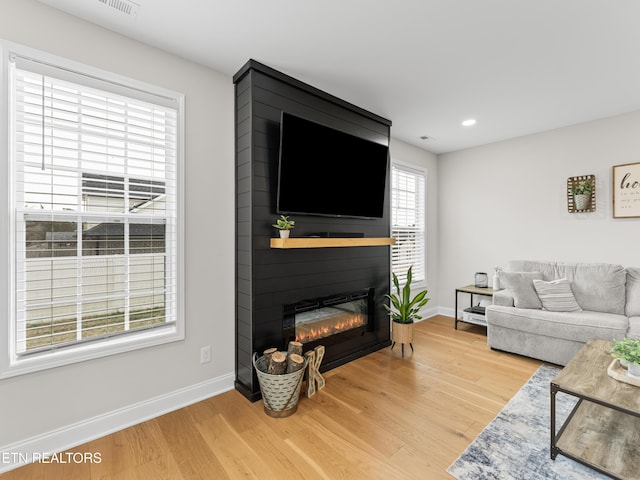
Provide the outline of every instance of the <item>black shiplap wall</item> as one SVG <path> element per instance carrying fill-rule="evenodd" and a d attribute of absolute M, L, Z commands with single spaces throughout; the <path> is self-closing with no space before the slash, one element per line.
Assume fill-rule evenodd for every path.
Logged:
<path fill-rule="evenodd" d="M 327 347 L 323 371 L 389 345 L 389 319 L 383 307 L 385 293 L 389 292 L 389 276 L 390 248 L 386 246 L 281 250 L 269 248 L 270 238 L 278 234 L 270 225 L 275 222 L 280 113 L 286 111 L 352 134 L 388 145 L 391 122 L 251 60 L 234 76 L 236 127 L 236 388 L 252 400 L 259 399 L 259 386 L 252 368 L 252 354 L 273 346 L 283 348 L 282 331 L 283 305 L 309 298 L 372 287 L 376 289 L 374 330 L 359 337 Z M 292 232 L 292 236 L 304 236 L 323 231 L 362 232 L 368 237 L 390 237 L 389 202 L 389 176 L 388 172 L 385 218 L 369 220 L 295 215 L 296 227 Z"/>

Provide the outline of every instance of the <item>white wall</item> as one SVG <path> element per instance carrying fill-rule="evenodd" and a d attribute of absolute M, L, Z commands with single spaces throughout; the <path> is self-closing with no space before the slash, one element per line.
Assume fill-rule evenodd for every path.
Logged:
<path fill-rule="evenodd" d="M 186 337 L 184 341 L 12 378 L 0 381 L 0 452 L 36 445 L 44 448 L 61 441 L 73 442 L 76 434 L 91 436 L 95 433 L 90 424 L 83 429 L 77 425 L 110 412 L 121 412 L 94 424 L 107 430 L 128 417 L 119 410 L 137 404 L 136 419 L 159 408 L 170 408 L 175 401 L 189 401 L 193 396 L 209 394 L 232 386 L 234 367 L 234 230 L 227 227 L 234 225 L 234 179 L 233 86 L 231 78 L 100 28 L 31 0 L 3 0 L 0 18 L 0 37 L 76 61 L 184 93 L 186 98 L 186 266 Z M 212 345 L 212 362 L 200 365 L 200 346 Z M 50 443 L 33 440 L 47 432 L 53 433 Z M 64 436 L 68 426 L 72 432 Z"/>
<path fill-rule="evenodd" d="M 429 291 L 428 296 L 431 300 L 424 309 L 423 317 L 437 313 L 431 310 L 436 308 L 438 304 L 439 283 L 438 278 L 438 191 L 438 163 L 436 155 L 413 146 L 396 139 L 392 138 L 390 145 L 390 152 L 392 160 L 415 166 L 426 170 L 427 181 L 426 183 L 427 223 L 426 227 L 427 261 L 426 267 L 427 277 L 426 287 Z"/>
<path fill-rule="evenodd" d="M 573 126 L 439 156 L 439 305 L 453 310 L 455 287 L 473 283 L 474 271 L 484 271 L 492 275 L 494 266 L 518 259 L 619 263 L 625 266 L 640 266 L 640 219 L 612 219 L 612 165 L 640 162 L 640 111 L 629 114 Z M 592 213 L 568 214 L 566 187 L 567 177 L 595 173 L 597 202 L 596 211 Z"/>

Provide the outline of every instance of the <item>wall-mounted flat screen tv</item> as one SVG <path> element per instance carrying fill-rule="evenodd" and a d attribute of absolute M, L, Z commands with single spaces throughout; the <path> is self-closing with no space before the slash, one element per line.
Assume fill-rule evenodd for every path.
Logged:
<path fill-rule="evenodd" d="M 388 146 L 356 136 L 283 112 L 281 116 L 277 211 L 282 214 L 305 214 L 344 217 L 379 218 L 384 216 L 384 201 L 388 162 Z"/>

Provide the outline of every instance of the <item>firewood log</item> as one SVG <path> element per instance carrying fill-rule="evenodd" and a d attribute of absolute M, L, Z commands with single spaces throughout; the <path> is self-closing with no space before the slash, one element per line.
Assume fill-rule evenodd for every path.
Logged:
<path fill-rule="evenodd" d="M 268 366 L 270 362 L 272 354 L 278 351 L 277 348 L 273 347 L 265 350 L 264 350 L 263 354 L 265 358 L 265 365 L 267 365 Z"/>
<path fill-rule="evenodd" d="M 303 344 L 299 342 L 295 341 L 290 341 L 288 347 L 288 353 L 291 354 L 296 354 L 302 356 L 303 348 Z"/>
<path fill-rule="evenodd" d="M 295 353 L 292 353 L 287 356 L 287 366 L 286 373 L 291 373 L 296 371 L 302 368 L 304 363 L 304 359 L 302 356 Z"/>
<path fill-rule="evenodd" d="M 277 351 L 272 354 L 270 360 L 268 364 L 267 373 L 270 374 L 284 374 L 286 371 L 286 359 L 287 355 L 282 352 Z"/>

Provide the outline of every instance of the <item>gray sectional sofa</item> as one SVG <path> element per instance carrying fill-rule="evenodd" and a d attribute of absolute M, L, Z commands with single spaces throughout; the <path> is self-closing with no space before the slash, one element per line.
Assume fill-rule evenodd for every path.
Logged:
<path fill-rule="evenodd" d="M 625 337 L 640 338 L 640 268 L 625 268 L 621 265 L 525 261 L 511 261 L 500 272 L 500 280 L 504 289 L 494 295 L 493 304 L 486 309 L 488 344 L 493 349 L 515 353 L 564 366 L 589 339 L 619 340 Z"/>

